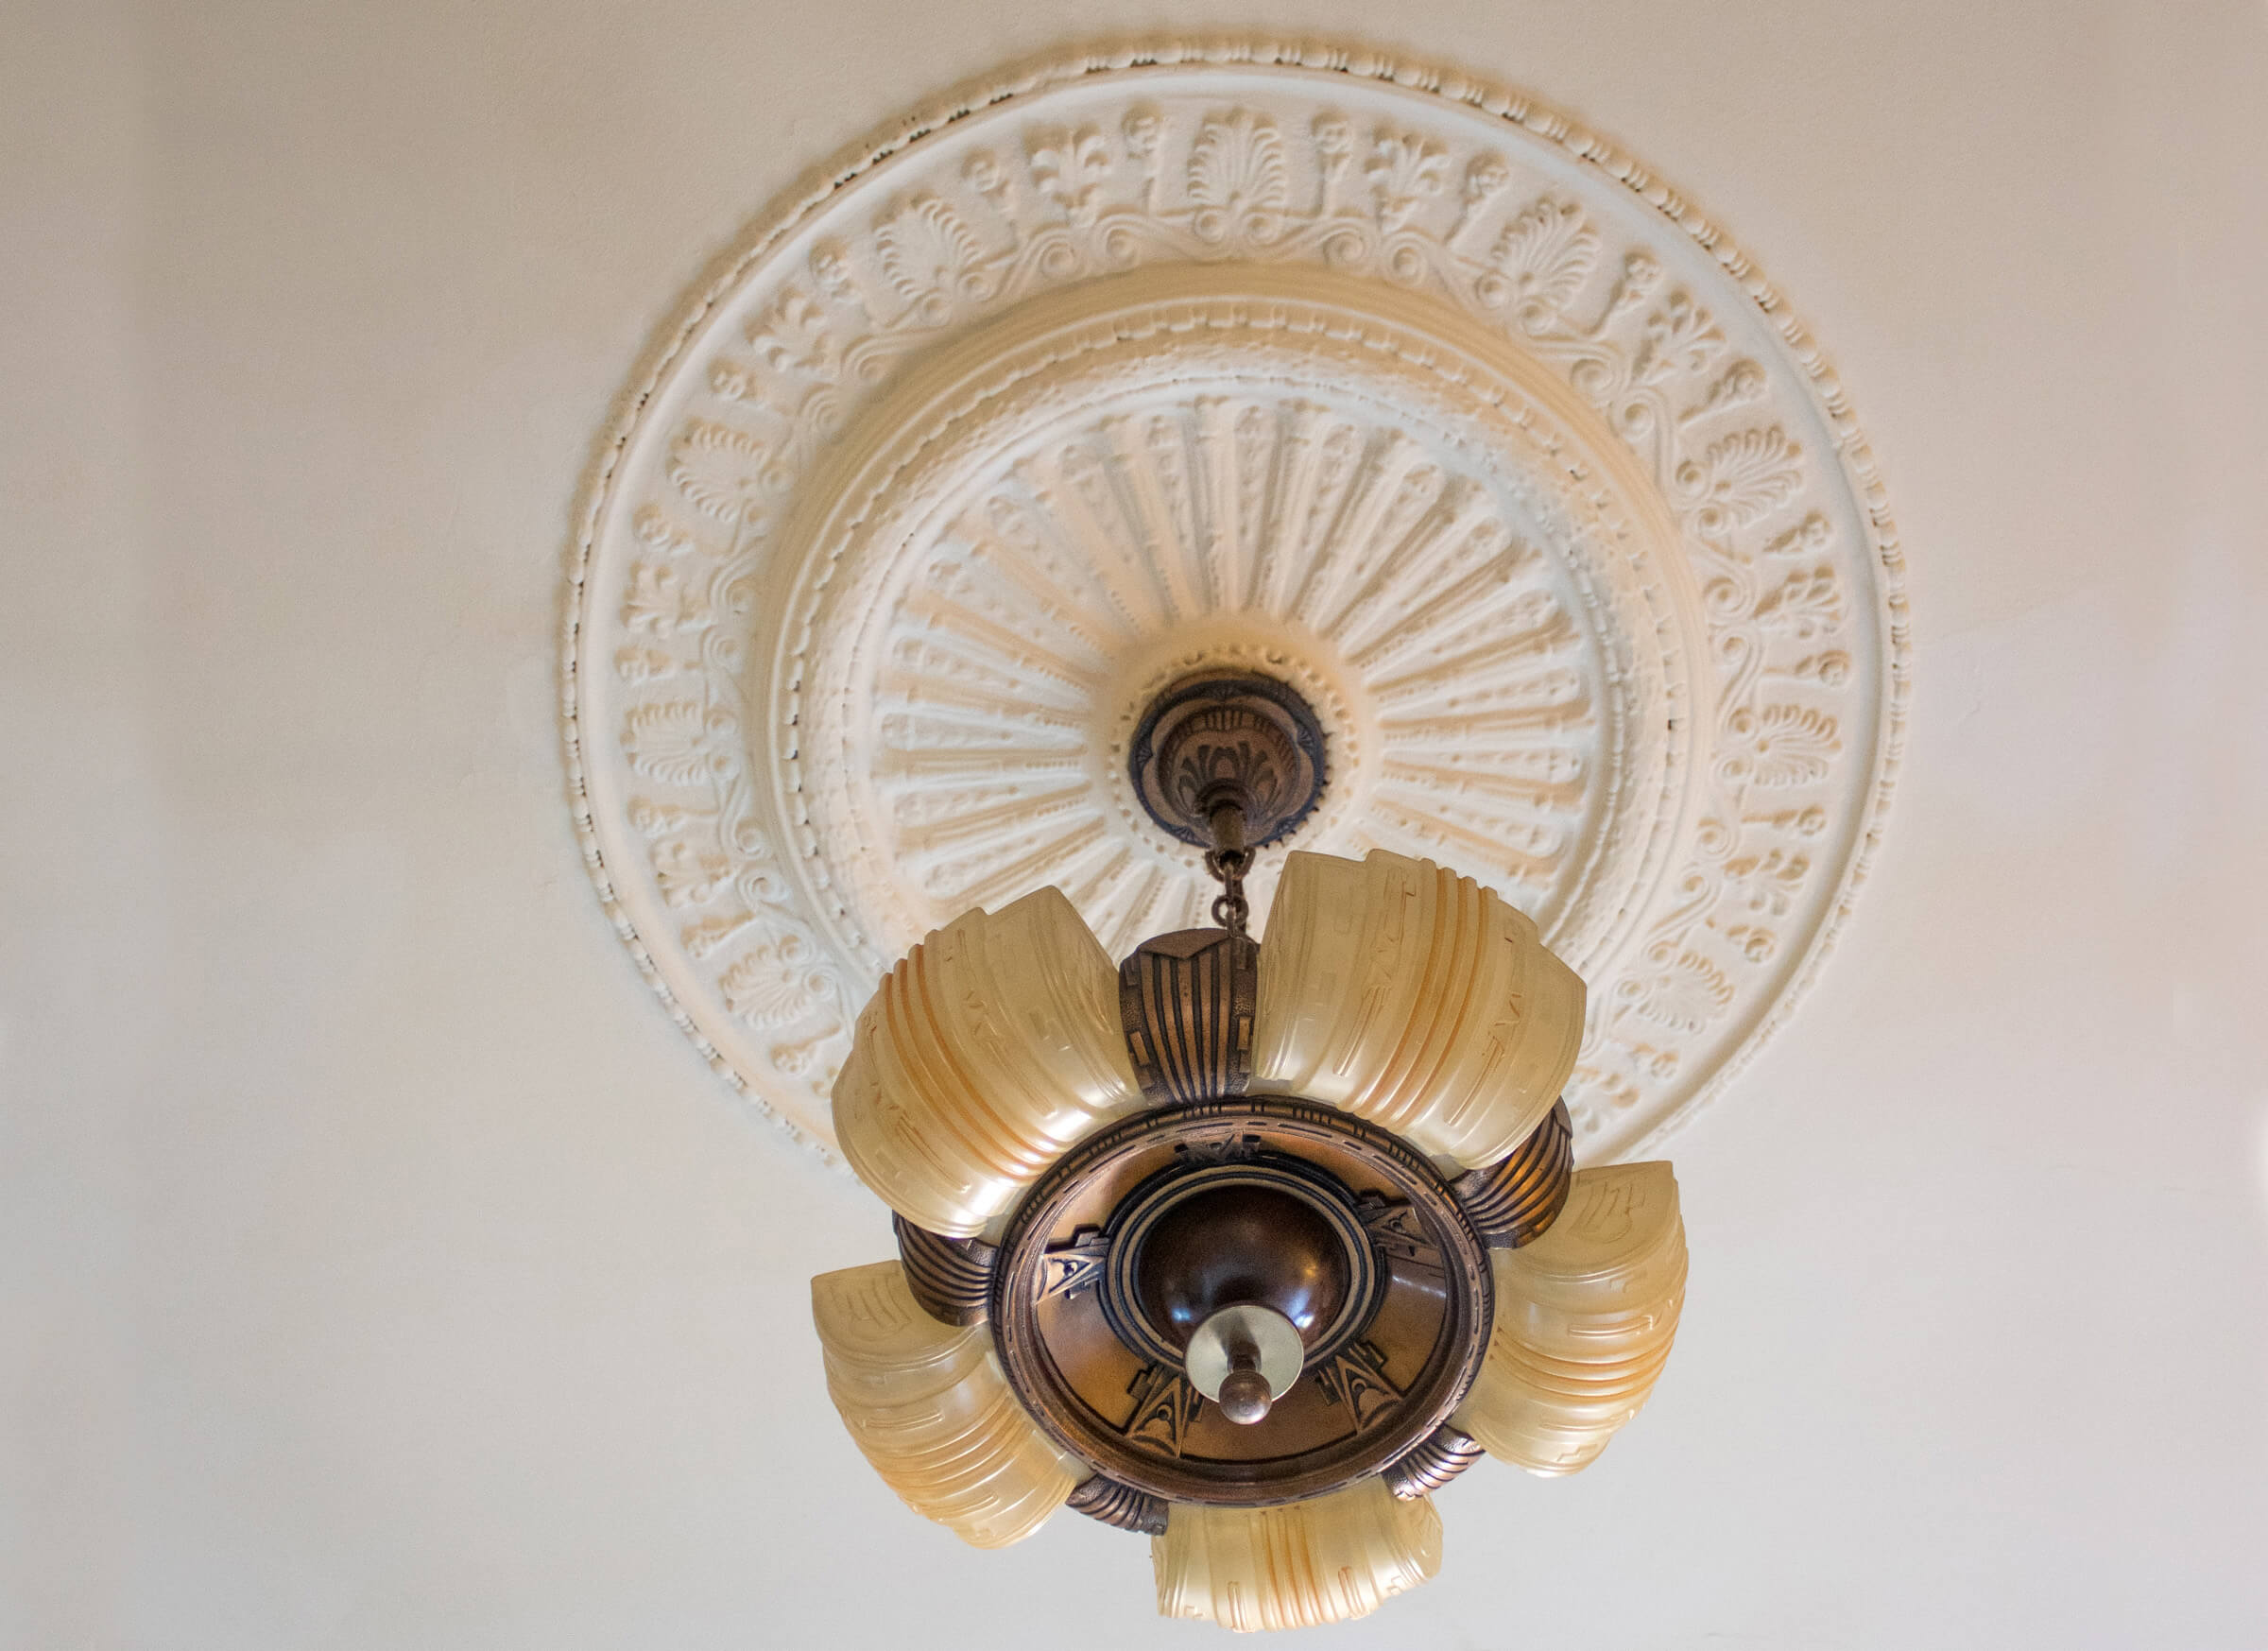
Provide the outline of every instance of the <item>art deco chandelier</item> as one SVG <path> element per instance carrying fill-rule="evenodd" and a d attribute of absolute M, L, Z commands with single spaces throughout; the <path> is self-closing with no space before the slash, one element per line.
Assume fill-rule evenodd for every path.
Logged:
<path fill-rule="evenodd" d="M 1642 1404 L 1668 1358 L 1688 1266 L 1675 1178 L 1663 1161 L 1576 1170 L 1561 1091 L 1583 1036 L 1584 987 L 1514 905 L 1441 866 L 1391 853 L 1289 855 L 1261 944 L 1246 934 L 1246 870 L 1315 806 L 1330 758 L 1317 718 L 1294 689 L 1252 671 L 1217 670 L 1175 682 L 1149 706 L 1130 748 L 1131 783 L 1159 829 L 1206 849 L 1216 925 L 1152 937 L 1115 969 L 1065 894 L 1052 886 L 947 923 L 898 962 L 862 1014 L 833 1096 L 841 1147 L 863 1181 L 894 1210 L 900 1258 L 816 1278 L 813 1302 L 833 1399 L 861 1452 L 906 1504 L 982 1548 L 1019 1541 L 1063 1506 L 1151 1538 L 1160 1613 L 1264 1630 L 1357 1618 L 1437 1573 L 1443 1549 L 1432 1495 L 1485 1453 L 1547 1476 L 1586 1467 Z"/>

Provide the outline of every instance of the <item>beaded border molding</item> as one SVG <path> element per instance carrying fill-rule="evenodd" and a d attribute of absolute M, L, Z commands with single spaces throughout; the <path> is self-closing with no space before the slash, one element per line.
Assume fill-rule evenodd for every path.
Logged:
<path fill-rule="evenodd" d="M 1505 890 L 1590 983 L 1590 1024 L 1567 1100 L 1585 1161 L 1631 1156 L 1694 1113 L 1788 1015 L 1827 954 L 1874 855 L 1903 746 L 1910 651 L 1901 558 L 1872 460 L 1838 379 L 1778 295 L 1711 221 L 1615 147 L 1525 95 L 1375 51 L 1304 42 L 1177 39 L 1055 56 L 963 87 L 839 156 L 773 205 L 655 341 L 603 435 L 577 509 L 562 647 L 563 731 L 571 805 L 597 894 L 642 972 L 711 1064 L 799 1139 L 833 1158 L 828 1094 L 858 1008 L 885 965 L 936 922 L 1054 881 L 1113 948 L 1187 920 L 1210 893 L 1195 853 L 1149 825 L 1125 775 L 1127 745 L 1151 693 L 1192 668 L 1244 665 L 1285 679 L 1314 706 L 1330 745 L 1331 783 L 1289 847 L 1418 853 Z"/>

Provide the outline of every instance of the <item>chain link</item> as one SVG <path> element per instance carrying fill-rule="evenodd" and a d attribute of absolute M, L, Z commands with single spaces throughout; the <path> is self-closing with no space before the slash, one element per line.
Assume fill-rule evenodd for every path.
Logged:
<path fill-rule="evenodd" d="M 1214 921 L 1233 935 L 1241 937 L 1246 933 L 1249 906 L 1243 888 L 1244 874 L 1251 860 L 1250 850 L 1216 850 L 1205 854 L 1206 869 L 1223 885 L 1223 893 L 1212 902 L 1211 914 Z"/>

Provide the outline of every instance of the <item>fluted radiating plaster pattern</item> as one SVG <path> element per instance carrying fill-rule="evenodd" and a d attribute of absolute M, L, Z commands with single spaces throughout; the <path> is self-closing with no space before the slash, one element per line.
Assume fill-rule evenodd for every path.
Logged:
<path fill-rule="evenodd" d="M 1669 1356 L 1687 1281 L 1687 1249 L 1672 1165 L 1658 1161 L 1578 1171 L 1567 1209 L 1548 1231 L 1528 1247 L 1493 1254 L 1497 1291 L 1494 1329 L 1482 1372 L 1454 1420 L 1492 1455 L 1545 1475 L 1566 1474 L 1589 1464 L 1643 1404 Z"/>
<path fill-rule="evenodd" d="M 818 1276 L 812 1281 L 814 1318 L 823 1348 L 830 1395 L 859 1450 L 892 1489 L 918 1514 L 946 1525 L 972 1545 L 988 1548 L 1008 1545 L 1034 1533 L 1089 1472 L 1055 1449 L 1024 1412 L 1005 1383 L 986 1328 L 944 1326 L 919 1308 L 905 1284 L 900 1262 L 891 1261 Z"/>
<path fill-rule="evenodd" d="M 1299 1094 L 1338 1105 L 1408 1138 L 1427 1152 L 1469 1167 L 1491 1162 L 1512 1151 L 1549 1112 L 1573 1067 L 1584 1026 L 1582 979 L 1544 947 L 1534 921 L 1491 891 L 1434 863 L 1375 850 L 1361 862 L 1311 853 L 1287 855 L 1261 955 L 1253 1092 Z"/>
<path fill-rule="evenodd" d="M 1430 1580 L 1438 1573 L 1442 1556 L 1441 1521 L 1428 1499 L 1400 1501 L 1374 1477 L 1309 1502 L 1276 1507 L 1238 1508 L 1177 1504 L 1171 1508 L 1166 1532 L 1152 1542 L 1161 1616 L 1206 1619 L 1240 1632 L 1311 1626 L 1366 1616 L 1389 1598 Z"/>
<path fill-rule="evenodd" d="M 1396 426 L 1310 386 L 1262 390 L 1187 335 L 1166 366 L 1122 366 L 1118 385 L 1153 380 L 1140 409 L 1060 419 L 1033 448 L 1005 450 L 964 487 L 967 506 L 935 520 L 898 552 L 919 567 L 883 623 L 869 726 L 857 727 L 890 841 L 892 880 L 950 910 L 1047 881 L 1064 886 L 1112 949 L 1123 953 L 1149 933 L 1203 923 L 1214 891 L 1195 866 L 1164 860 L 1129 829 L 1109 767 L 1082 760 L 1095 727 L 1117 711 L 1127 662 L 1169 637 L 1232 632 L 1333 663 L 1319 674 L 1338 696 L 1375 709 L 1376 763 L 1345 811 L 1337 841 L 1454 852 L 1479 873 L 1539 901 L 1564 899 L 1600 767 L 1599 646 L 1560 559 L 1535 543 L 1540 525 L 1473 473 L 1469 455 L 1412 420 Z M 1246 349 L 1269 349 L 1280 335 L 1257 324 L 1236 329 Z M 1285 351 L 1269 376 L 1314 371 Z M 1255 893 L 1264 895 L 1275 868 L 1262 867 Z"/>
<path fill-rule="evenodd" d="M 843 1153 L 863 1181 L 899 1213 L 933 1233 L 975 1236 L 1062 1152 L 1099 1125 L 1143 1104 L 1120 1025 L 1117 973 L 1110 960 L 1060 889 L 1046 886 L 992 914 L 973 910 L 930 935 L 892 970 L 858 1018 L 853 1048 L 833 1089 L 834 1118 Z"/>

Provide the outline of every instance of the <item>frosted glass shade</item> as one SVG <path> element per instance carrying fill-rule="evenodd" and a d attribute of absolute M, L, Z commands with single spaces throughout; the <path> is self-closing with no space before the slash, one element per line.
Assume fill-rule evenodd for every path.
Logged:
<path fill-rule="evenodd" d="M 949 1327 L 927 1316 L 912 1298 L 897 1260 L 817 1276 L 812 1284 L 814 1318 L 822 1344 L 830 1396 L 859 1450 L 890 1488 L 917 1513 L 948 1526 L 973 1546 L 1004 1547 L 1034 1533 L 1090 1472 L 1050 1444 L 1018 1402 L 1002 1374 L 986 1326 Z"/>
<path fill-rule="evenodd" d="M 1430 862 L 1375 851 L 1361 862 L 1305 852 L 1290 853 L 1274 901 L 1260 958 L 1252 1092 L 1297 1094 L 1340 1106 L 1409 1139 L 1423 1151 L 1471 1167 L 1500 1160 L 1520 1144 L 1551 1109 L 1573 1066 L 1583 1031 L 1585 996 L 1582 979 L 1545 948 L 1534 921 L 1486 888 Z"/>
<path fill-rule="evenodd" d="M 833 1088 L 834 1121 L 843 1153 L 863 1181 L 904 1218 L 937 1234 L 974 1237 L 1072 1144 L 1143 1101 L 1121 1030 L 1116 969 L 1062 891 L 1046 886 L 992 914 L 973 910 L 930 935 L 893 968 L 858 1019 L 852 1050 Z"/>
<path fill-rule="evenodd" d="M 1582 1170 L 1575 1175 L 1566 1210 L 1546 1233 L 1522 1248 L 1493 1252 L 1497 1295 L 1494 1327 L 1481 1374 L 1453 1420 L 1493 1455 L 1542 1475 L 1562 1475 L 1589 1465 L 1644 1403 L 1670 1353 L 1687 1279 L 1687 1252 L 1675 1180 L 1667 1161 Z"/>
<path fill-rule="evenodd" d="M 1209 1620 L 1239 1632 L 1318 1625 L 1366 1616 L 1389 1598 L 1434 1578 L 1443 1556 L 1440 1519 L 1428 1499 L 1400 1501 L 1374 1477 L 1312 1501 L 1276 1507 L 1240 1508 L 1175 1504 L 1164 1535 L 1151 1539 L 1160 1616 Z"/>

